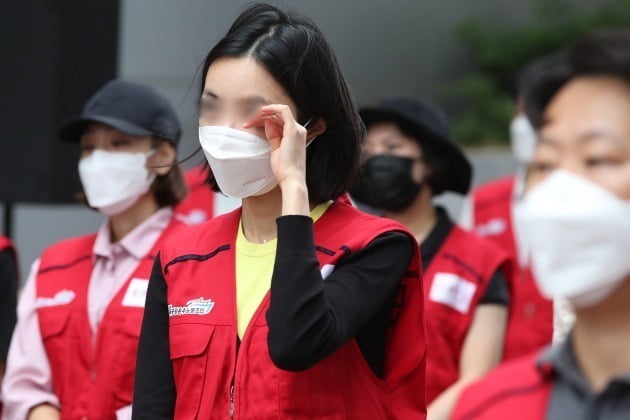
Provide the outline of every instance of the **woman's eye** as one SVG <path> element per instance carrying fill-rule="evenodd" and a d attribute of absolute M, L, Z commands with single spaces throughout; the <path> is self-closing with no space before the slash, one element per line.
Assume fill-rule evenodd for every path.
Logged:
<path fill-rule="evenodd" d="M 80 151 L 83 152 L 90 152 L 94 150 L 94 148 L 92 145 L 82 144 L 80 146 Z"/>
<path fill-rule="evenodd" d="M 538 162 L 533 162 L 530 166 L 529 171 L 533 173 L 546 173 L 551 171 L 555 169 L 555 165 L 551 162 L 540 161 Z"/>
<path fill-rule="evenodd" d="M 123 139 L 118 139 L 120 140 L 116 140 L 112 141 L 111 145 L 115 148 L 120 147 L 124 147 L 129 145 L 131 141 Z"/>
<path fill-rule="evenodd" d="M 259 108 L 256 106 L 250 105 L 252 106 L 247 106 L 243 109 L 243 113 L 245 117 L 249 117 L 254 115 L 254 114 L 258 112 Z"/>
<path fill-rule="evenodd" d="M 217 106 L 213 103 L 206 102 L 202 102 L 201 105 L 201 112 L 203 113 L 207 113 L 216 111 Z"/>
<path fill-rule="evenodd" d="M 603 157 L 595 157 L 591 158 L 587 158 L 586 161 L 587 166 L 592 167 L 598 167 L 615 165 L 616 163 L 614 159 Z"/>

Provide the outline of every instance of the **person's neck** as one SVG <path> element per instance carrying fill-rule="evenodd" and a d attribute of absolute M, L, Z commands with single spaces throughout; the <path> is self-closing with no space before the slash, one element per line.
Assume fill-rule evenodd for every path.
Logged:
<path fill-rule="evenodd" d="M 122 239 L 139 225 L 159 210 L 159 206 L 151 192 L 149 192 L 140 197 L 134 205 L 120 214 L 110 217 L 111 240 L 114 244 Z"/>
<path fill-rule="evenodd" d="M 604 389 L 613 378 L 623 375 L 630 375 L 630 353 L 627 349 L 630 345 L 630 296 L 630 278 L 629 276 L 621 286 L 609 297 L 603 302 L 591 308 L 576 309 L 576 321 L 571 338 L 575 357 L 585 377 L 593 390 L 598 392 Z"/>
<path fill-rule="evenodd" d="M 276 187 L 271 191 L 262 195 L 247 197 L 242 200 L 242 214 L 241 219 L 244 235 L 247 240 L 254 243 L 264 243 L 277 237 L 277 232 L 276 219 L 282 215 L 282 194 L 280 188 Z"/>
<path fill-rule="evenodd" d="M 437 212 L 433 204 L 431 192 L 428 188 L 423 188 L 410 206 L 399 212 L 386 212 L 385 216 L 399 222 L 408 228 L 415 237 L 418 243 L 422 243 L 436 225 L 438 218 Z"/>

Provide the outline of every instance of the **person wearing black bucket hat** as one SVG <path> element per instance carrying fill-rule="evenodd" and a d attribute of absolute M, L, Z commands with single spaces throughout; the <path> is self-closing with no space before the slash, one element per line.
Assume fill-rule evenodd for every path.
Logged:
<path fill-rule="evenodd" d="M 87 204 L 105 215 L 106 219 L 98 233 L 61 241 L 46 249 L 34 264 L 19 303 L 18 322 L 9 353 L 6 380 L 3 385 L 3 419 L 130 418 L 136 352 L 151 265 L 163 238 L 178 227 L 173 211 L 186 192 L 181 170 L 176 164 L 181 128 L 175 112 L 167 100 L 150 86 L 122 80 L 113 80 L 100 89 L 87 103 L 80 115 L 67 121 L 57 133 L 62 141 L 77 144 L 81 151 L 78 169 Z"/>
<path fill-rule="evenodd" d="M 363 144 L 365 157 L 359 182 L 351 191 L 351 196 L 359 205 L 364 204 L 383 212 L 385 216 L 400 222 L 408 227 L 420 244 L 425 283 L 425 310 L 427 333 L 427 397 L 429 419 L 447 419 L 462 388 L 492 368 L 501 358 L 507 313 L 508 294 L 504 274 L 508 264 L 506 255 L 499 247 L 486 240 L 455 226 L 444 209 L 434 206 L 432 198 L 446 191 L 465 195 L 470 187 L 472 172 L 471 165 L 459 147 L 451 140 L 446 116 L 436 107 L 427 101 L 408 98 L 395 98 L 383 102 L 378 106 L 359 110 L 368 134 Z"/>

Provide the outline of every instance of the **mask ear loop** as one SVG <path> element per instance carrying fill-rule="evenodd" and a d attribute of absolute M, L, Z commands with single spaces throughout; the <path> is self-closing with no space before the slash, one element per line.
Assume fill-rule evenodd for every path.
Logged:
<path fill-rule="evenodd" d="M 312 138 L 313 139 L 307 140 L 306 145 L 305 147 L 308 148 L 314 141 L 318 136 L 317 135 Z M 312 121 L 314 117 L 312 117 L 302 126 L 305 128 L 309 127 L 308 126 Z"/>

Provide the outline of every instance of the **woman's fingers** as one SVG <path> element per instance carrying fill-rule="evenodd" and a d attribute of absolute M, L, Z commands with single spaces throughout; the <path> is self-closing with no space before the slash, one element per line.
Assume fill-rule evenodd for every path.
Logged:
<path fill-rule="evenodd" d="M 264 127 L 267 138 L 274 149 L 279 146 L 283 138 L 306 138 L 306 129 L 299 124 L 295 119 L 289 106 L 281 104 L 272 104 L 261 107 L 257 113 L 243 125 L 243 128 Z"/>
<path fill-rule="evenodd" d="M 281 142 L 282 144 L 283 133 L 283 129 L 282 124 L 276 121 L 272 118 L 265 118 L 264 123 L 265 135 L 272 149 L 275 150 L 280 147 Z"/>
<path fill-rule="evenodd" d="M 286 107 L 288 110 L 291 119 L 292 115 L 288 106 L 279 104 L 277 105 L 269 105 L 261 107 L 248 121 L 244 123 L 243 128 L 262 127 L 266 118 L 273 118 L 278 122 L 284 121 L 284 118 L 274 118 L 275 117 L 280 117 L 279 113 L 280 107 Z"/>
<path fill-rule="evenodd" d="M 288 105 L 274 104 L 272 105 L 268 105 L 261 108 L 261 112 L 265 115 L 273 118 L 275 122 L 282 124 L 282 139 L 288 140 L 291 139 L 299 142 L 301 140 L 305 143 L 307 130 L 296 121 Z"/>

